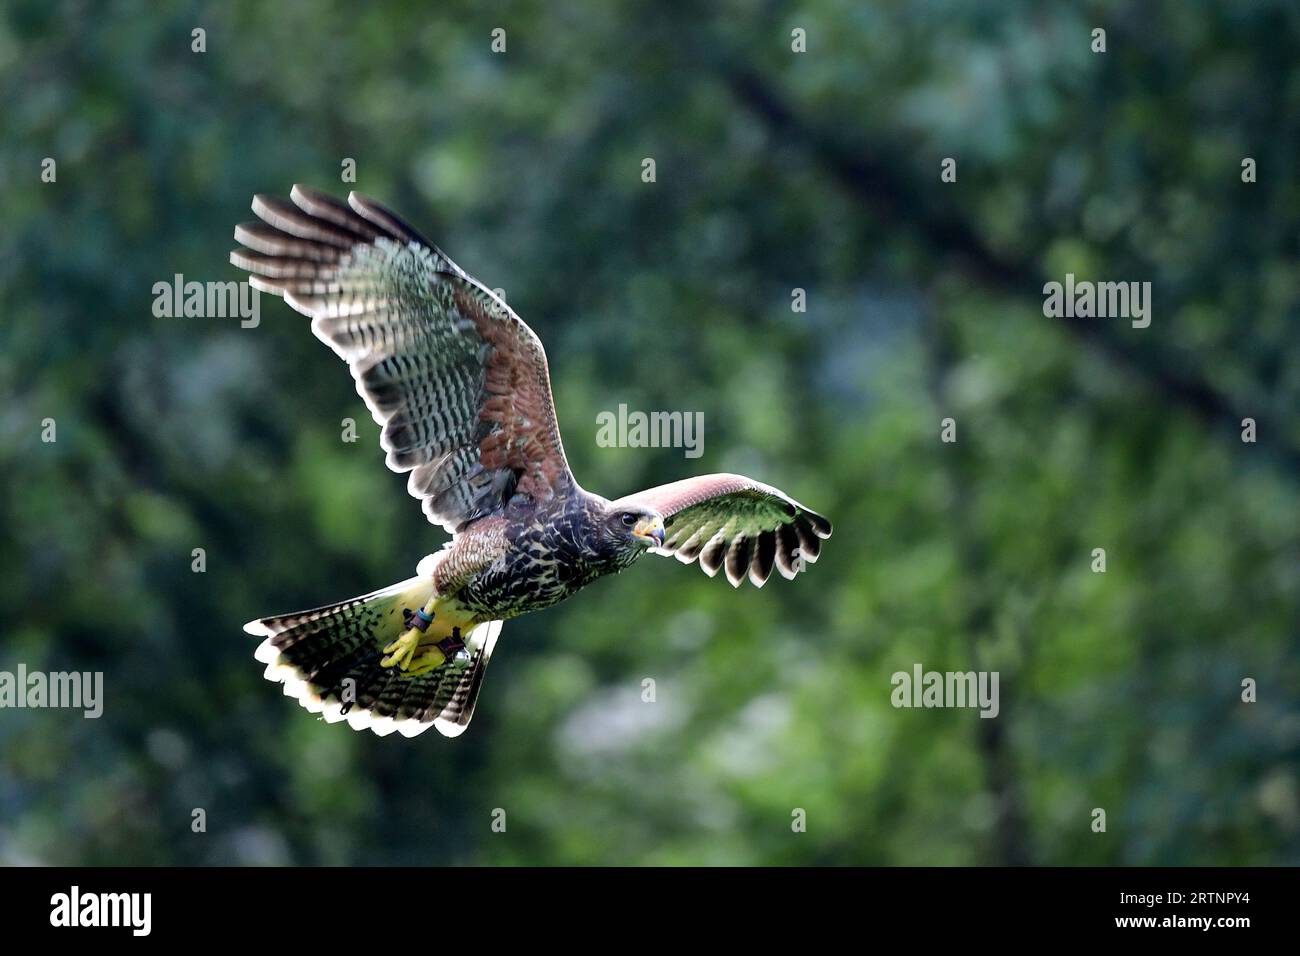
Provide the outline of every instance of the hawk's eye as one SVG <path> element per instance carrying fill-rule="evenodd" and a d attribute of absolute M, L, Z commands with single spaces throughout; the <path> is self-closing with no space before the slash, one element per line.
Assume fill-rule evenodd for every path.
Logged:
<path fill-rule="evenodd" d="M 625 526 L 631 527 L 637 522 L 637 515 L 630 513 L 624 513 L 622 516 L 622 521 Z"/>

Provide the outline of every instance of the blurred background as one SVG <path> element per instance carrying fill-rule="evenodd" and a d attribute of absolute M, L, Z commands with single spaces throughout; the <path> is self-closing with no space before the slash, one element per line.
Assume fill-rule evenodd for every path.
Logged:
<path fill-rule="evenodd" d="M 0 669 L 103 671 L 103 717 L 53 710 L 0 710 L 0 864 L 1300 864 L 1300 335 L 1300 81 L 1295 4 L 855 2 L 522 4 L 451 3 L 7 3 L 0 19 L 0 172 L 7 187 L 0 250 Z M 555 609 L 507 624 L 470 731 L 462 739 L 378 737 L 320 723 L 262 679 L 244 621 L 359 594 L 404 578 L 443 540 L 383 465 L 375 428 L 342 365 L 285 304 L 264 295 L 257 329 L 230 318 L 155 318 L 154 283 L 242 279 L 226 258 L 255 191 L 286 195 L 294 181 L 387 202 L 509 302 L 547 344 L 567 454 L 582 485 L 612 497 L 697 472 L 741 471 L 778 486 L 835 520 L 835 536 L 805 577 L 737 591 L 677 562 L 650 559 Z M 998 670 L 1002 713 L 892 708 L 890 676 L 919 663 L 929 670 Z M 1086 279 L 1152 282 L 1152 321 L 1044 318 L 1042 284 L 1069 272 Z M 704 412 L 705 451 L 598 448 L 596 415 L 618 407 Z M 956 419 L 958 442 L 939 442 L 943 418 Z M 1242 703 L 1242 679 L 1258 681 L 1258 702 Z M 1107 53 L 1091 52 L 1093 28 L 1106 28 Z M 957 182 L 940 182 L 944 158 L 957 159 Z M 57 181 L 41 182 L 42 158 L 57 160 Z M 356 419 L 359 441 L 341 441 L 343 419 Z"/>

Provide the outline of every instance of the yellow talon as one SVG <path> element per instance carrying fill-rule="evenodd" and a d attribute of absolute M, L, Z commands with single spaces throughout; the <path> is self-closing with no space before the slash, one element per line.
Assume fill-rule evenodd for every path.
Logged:
<path fill-rule="evenodd" d="M 435 647 L 426 651 L 416 660 L 412 662 L 406 671 L 410 676 L 418 676 L 434 670 L 440 666 L 446 660 L 441 650 Z"/>
<path fill-rule="evenodd" d="M 381 666 L 385 667 L 400 666 L 403 671 L 408 670 L 416 653 L 420 641 L 423 635 L 420 631 L 413 628 L 403 633 L 396 641 L 384 648 L 384 652 L 387 656 L 381 660 Z"/>
<path fill-rule="evenodd" d="M 425 634 L 413 628 L 403 633 L 396 641 L 384 648 L 384 652 L 387 656 L 381 659 L 381 666 L 386 667 L 399 666 L 401 670 L 413 676 L 417 676 L 433 670 L 440 666 L 447 658 L 435 644 L 427 643 L 421 648 L 421 641 L 426 639 Z"/>
<path fill-rule="evenodd" d="M 407 628 L 396 640 L 384 647 L 380 665 L 386 668 L 397 666 L 407 675 L 414 677 L 426 674 L 440 667 L 465 647 L 461 639 L 462 627 L 472 628 L 473 620 L 464 610 L 454 605 L 449 609 L 443 607 L 436 596 L 429 599 L 422 609 L 414 613 L 406 612 L 406 620 L 424 626 Z M 437 622 L 434 621 L 436 607 L 447 611 L 446 615 L 439 612 Z"/>

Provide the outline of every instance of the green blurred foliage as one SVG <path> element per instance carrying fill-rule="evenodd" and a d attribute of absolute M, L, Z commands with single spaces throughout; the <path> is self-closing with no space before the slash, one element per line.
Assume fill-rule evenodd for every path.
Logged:
<path fill-rule="evenodd" d="M 0 22 L 0 173 L 8 186 L 0 246 L 0 669 L 103 670 L 107 702 L 99 721 L 55 711 L 0 710 L 0 863 L 1231 864 L 1300 862 L 1300 473 L 1298 308 L 1300 76 L 1294 58 L 1300 22 L 1293 3 L 814 3 L 729 2 L 702 9 L 628 0 L 614 4 L 334 3 L 8 3 Z M 566 449 L 581 483 L 610 497 L 697 472 L 739 470 L 777 485 L 834 519 L 837 533 L 808 575 L 755 592 L 654 558 L 551 611 L 507 624 L 473 727 L 461 740 L 379 738 L 320 723 L 262 680 L 243 621 L 364 592 L 402 578 L 442 540 L 382 463 L 372 424 L 341 365 L 291 309 L 264 296 L 261 324 L 152 316 L 154 282 L 236 278 L 225 257 L 253 192 L 285 193 L 296 180 L 343 194 L 342 158 L 357 159 L 357 189 L 396 207 L 516 308 L 547 344 Z M 1041 315 L 1041 281 L 1065 273 L 1154 283 L 1152 327 L 1094 318 L 1075 328 Z M 998 669 L 1003 712 L 893 709 L 889 676 L 918 662 L 936 670 Z M 705 453 L 596 447 L 596 414 L 618 406 L 705 412 Z M 1241 443 L 1238 422 L 1169 387 L 1166 371 L 1204 384 L 1259 421 L 1260 444 Z M 939 183 L 944 156 L 959 158 L 958 183 Z M 1095 25 L 1108 27 L 1108 53 L 1088 50 Z M 1241 157 L 1258 160 L 1259 182 L 1240 182 Z M 945 416 L 958 420 L 958 444 L 938 441 Z M 56 184 L 38 180 L 44 156 L 58 159 Z M 1258 703 L 1240 702 L 1243 677 L 1259 681 Z M 808 53 L 789 52 L 794 27 L 808 31 Z M 792 288 L 808 290 L 807 314 L 790 311 Z M 1092 807 L 1107 809 L 1107 833 L 1090 831 Z M 207 29 L 207 53 L 191 53 L 192 28 Z M 208 833 L 190 832 L 193 808 L 207 810 Z M 1107 573 L 1090 572 L 1094 547 L 1107 549 Z M 507 29 L 507 54 L 489 50 L 496 26 Z M 658 182 L 640 181 L 645 156 L 656 158 Z M 57 443 L 40 442 L 45 417 L 57 420 Z M 507 832 L 490 831 L 493 808 L 507 810 Z M 190 571 L 194 547 L 206 549 L 207 572 Z M 360 440 L 339 440 L 350 416 Z"/>

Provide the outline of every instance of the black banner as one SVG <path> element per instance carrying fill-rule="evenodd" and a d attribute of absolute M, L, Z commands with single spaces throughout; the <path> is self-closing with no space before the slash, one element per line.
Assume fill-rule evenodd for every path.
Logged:
<path fill-rule="evenodd" d="M 509 926 L 560 921 L 616 920 L 659 933 L 705 921 L 743 935 L 777 923 L 811 921 L 863 935 L 924 929 L 926 940 L 1001 936 L 1012 940 L 1038 938 L 1046 931 L 1068 939 L 1106 937 L 1180 941 L 1196 935 L 1228 944 L 1240 934 L 1281 931 L 1294 921 L 1289 909 L 1299 882 L 1292 869 L 895 869 L 705 869 L 687 870 L 326 868 L 308 869 L 48 869 L 2 870 L 6 929 L 55 937 L 76 934 L 80 941 L 151 939 L 188 943 L 248 940 L 265 931 L 330 940 L 331 945 L 375 939 L 418 941 L 432 924 L 457 923 L 456 915 L 474 915 L 466 930 L 499 913 Z"/>

